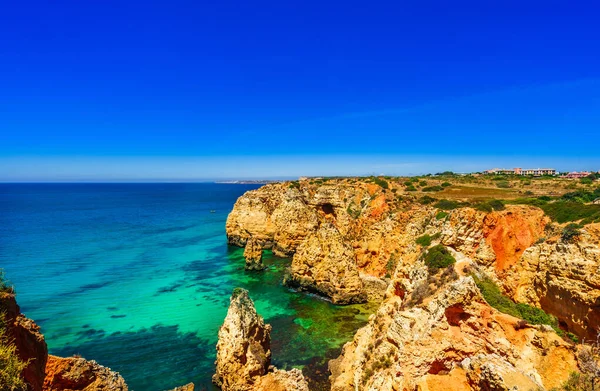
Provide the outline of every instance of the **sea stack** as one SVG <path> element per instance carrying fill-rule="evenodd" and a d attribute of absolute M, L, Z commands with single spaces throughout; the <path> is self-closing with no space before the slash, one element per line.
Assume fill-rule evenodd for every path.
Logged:
<path fill-rule="evenodd" d="M 281 391 L 304 390 L 308 391 L 308 386 L 301 372 L 296 369 L 289 371 L 278 370 L 270 365 L 271 360 L 270 339 L 271 325 L 265 324 L 262 317 L 257 314 L 255 307 L 246 290 L 239 288 L 235 288 L 230 299 L 230 304 L 226 318 L 219 331 L 219 336 L 217 348 L 216 372 L 212 381 L 224 391 L 263 391 L 272 390 Z"/>

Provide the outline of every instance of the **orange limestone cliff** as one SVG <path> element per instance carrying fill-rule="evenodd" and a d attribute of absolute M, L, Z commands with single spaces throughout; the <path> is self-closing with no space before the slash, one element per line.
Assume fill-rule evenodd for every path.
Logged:
<path fill-rule="evenodd" d="M 92 361 L 74 357 L 64 358 L 48 355 L 47 346 L 38 326 L 30 319 L 21 314 L 20 309 L 16 302 L 15 295 L 11 293 L 0 293 L 0 310 L 4 312 L 6 329 L 9 339 L 16 347 L 16 352 L 21 360 L 28 363 L 22 375 L 29 391 L 127 391 L 128 387 L 123 379 L 119 374 Z"/>

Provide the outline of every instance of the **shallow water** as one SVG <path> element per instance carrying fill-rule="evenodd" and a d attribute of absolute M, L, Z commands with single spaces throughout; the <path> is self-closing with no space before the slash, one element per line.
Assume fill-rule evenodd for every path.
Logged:
<path fill-rule="evenodd" d="M 18 300 L 23 312 L 42 327 L 51 353 L 64 356 L 79 354 L 120 372 L 134 391 L 160 391 L 193 381 L 199 389 L 212 389 L 210 378 L 214 371 L 215 347 L 218 329 L 226 314 L 230 294 L 235 286 L 248 289 L 259 313 L 273 326 L 272 339 L 273 364 L 281 368 L 299 367 L 311 377 L 315 389 L 326 383 L 325 364 L 367 319 L 373 308 L 368 305 L 337 306 L 314 296 L 291 291 L 280 284 L 289 260 L 278 258 L 266 251 L 265 260 L 268 270 L 261 272 L 244 272 L 243 249 L 226 246 L 225 227 L 226 216 L 239 196 L 257 185 L 199 184 L 0 184 L 0 265 L 17 288 Z"/>

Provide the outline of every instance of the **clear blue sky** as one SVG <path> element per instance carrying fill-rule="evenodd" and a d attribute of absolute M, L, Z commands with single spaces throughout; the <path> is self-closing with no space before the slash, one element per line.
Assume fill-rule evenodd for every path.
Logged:
<path fill-rule="evenodd" d="M 484 169 L 493 166 L 553 166 L 559 169 L 600 169 L 600 3 L 589 1 L 453 1 L 391 1 L 387 2 L 285 1 L 38 1 L 4 3 L 0 15 L 0 180 L 106 180 L 181 179 L 360 174 L 415 174 L 447 168 L 457 171 Z"/>

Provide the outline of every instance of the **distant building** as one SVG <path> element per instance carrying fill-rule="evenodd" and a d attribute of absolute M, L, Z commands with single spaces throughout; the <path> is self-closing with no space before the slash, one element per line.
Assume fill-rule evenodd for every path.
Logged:
<path fill-rule="evenodd" d="M 500 175 L 512 175 L 535 176 L 542 176 L 546 175 L 553 176 L 557 175 L 557 170 L 550 168 L 523 169 L 521 168 L 505 169 L 496 168 L 484 171 L 485 174 Z"/>
<path fill-rule="evenodd" d="M 591 172 L 583 171 L 581 172 L 571 172 L 567 174 L 562 176 L 562 178 L 576 179 L 583 178 L 587 177 L 587 176 L 591 175 Z"/>

